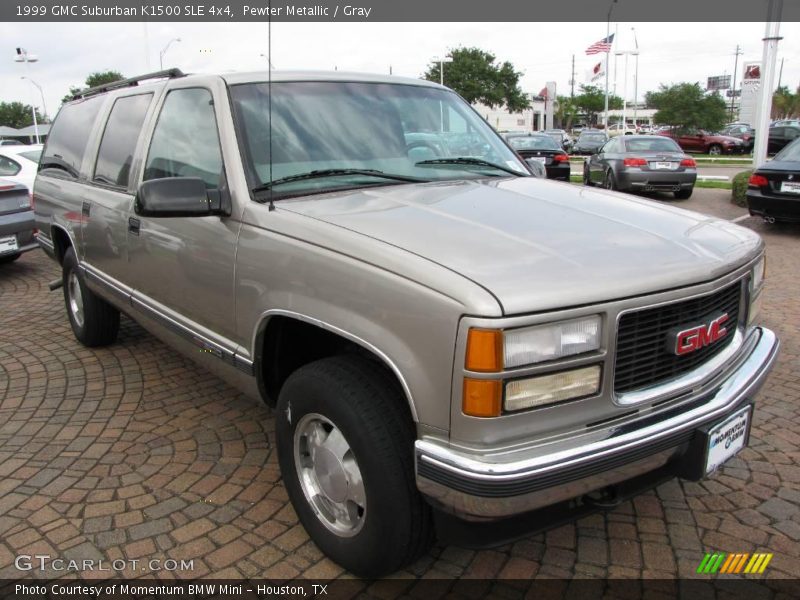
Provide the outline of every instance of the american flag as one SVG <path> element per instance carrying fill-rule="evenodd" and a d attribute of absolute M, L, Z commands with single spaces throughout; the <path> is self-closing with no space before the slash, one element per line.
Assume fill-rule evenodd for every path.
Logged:
<path fill-rule="evenodd" d="M 587 55 L 591 55 L 601 53 L 606 53 L 610 52 L 615 34 L 611 34 L 611 35 L 591 45 L 587 48 L 585 52 Z"/>

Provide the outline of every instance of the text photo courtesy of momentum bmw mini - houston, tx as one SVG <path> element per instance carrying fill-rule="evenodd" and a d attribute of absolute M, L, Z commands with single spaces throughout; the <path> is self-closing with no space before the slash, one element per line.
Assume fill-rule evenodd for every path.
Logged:
<path fill-rule="evenodd" d="M 97 597 L 635 597 L 791 598 L 800 595 L 800 277 L 800 5 L 787 0 L 709 1 L 569 0 L 563 3 L 383 2 L 145 4 L 122 0 L 90 4 L 15 0 L 0 6 L 0 442 L 0 597 Z"/>

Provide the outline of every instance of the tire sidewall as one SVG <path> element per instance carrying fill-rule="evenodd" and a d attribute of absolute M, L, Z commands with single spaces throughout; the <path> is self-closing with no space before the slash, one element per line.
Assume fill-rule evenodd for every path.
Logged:
<path fill-rule="evenodd" d="M 89 293 L 85 285 L 74 250 L 70 247 L 65 253 L 62 264 L 62 284 L 66 313 L 75 337 L 80 341 L 85 343 L 87 322 L 86 313 L 86 301 Z M 78 325 L 73 316 L 70 306 L 70 300 L 68 288 L 69 277 L 72 272 L 75 273 L 80 287 L 84 306 L 84 321 L 83 326 Z"/>

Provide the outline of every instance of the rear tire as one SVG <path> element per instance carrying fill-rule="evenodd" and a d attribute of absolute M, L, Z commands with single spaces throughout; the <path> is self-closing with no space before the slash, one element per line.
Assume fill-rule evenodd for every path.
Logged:
<path fill-rule="evenodd" d="M 586 186 L 591 186 L 592 184 L 590 174 L 590 172 L 587 165 L 585 164 L 584 163 L 583 176 L 583 184 Z"/>
<path fill-rule="evenodd" d="M 693 192 L 693 187 L 688 189 L 683 189 L 679 191 L 674 192 L 674 197 L 679 200 L 684 200 L 690 198 Z"/>
<path fill-rule="evenodd" d="M 710 146 L 708 150 L 708 154 L 711 155 L 717 156 L 722 154 L 722 147 L 719 145 L 715 144 Z"/>
<path fill-rule="evenodd" d="M 13 254 L 0 257 L 0 264 L 7 264 L 15 261 L 21 257 L 21 253 L 15 253 L 17 254 Z"/>
<path fill-rule="evenodd" d="M 116 340 L 119 328 L 120 315 L 117 309 L 95 294 L 86 286 L 73 248 L 69 247 L 65 253 L 62 264 L 63 269 L 62 278 L 66 311 L 74 334 L 77 340 L 87 347 L 96 347 L 111 344 Z"/>
<path fill-rule="evenodd" d="M 311 538 L 328 557 L 358 576 L 372 578 L 387 575 L 410 563 L 429 548 L 433 540 L 431 509 L 421 497 L 415 485 L 414 454 L 415 427 L 405 405 L 406 400 L 391 376 L 382 366 L 358 357 L 340 356 L 320 360 L 301 367 L 288 378 L 279 395 L 276 418 L 276 442 L 280 467 L 286 489 L 301 522 Z"/>
<path fill-rule="evenodd" d="M 604 183 L 604 188 L 610 190 L 618 190 L 616 180 L 613 172 L 610 168 L 605 174 Z"/>

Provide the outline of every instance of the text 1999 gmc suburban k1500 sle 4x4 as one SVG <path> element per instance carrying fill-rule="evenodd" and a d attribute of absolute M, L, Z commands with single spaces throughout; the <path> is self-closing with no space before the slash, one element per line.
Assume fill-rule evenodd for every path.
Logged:
<path fill-rule="evenodd" d="M 438 526 L 471 523 L 466 531 L 517 522 L 558 505 L 569 511 L 613 502 L 625 490 L 635 491 L 656 475 L 700 479 L 747 444 L 755 397 L 776 357 L 779 342 L 771 331 L 754 325 L 765 271 L 764 244 L 757 235 L 734 224 L 617 193 L 537 179 L 514 151 L 456 93 L 434 83 L 400 78 L 334 73 L 265 73 L 186 76 L 174 69 L 80 93 L 60 110 L 43 153 L 34 191 L 40 245 L 62 265 L 66 311 L 76 338 L 90 347 L 114 342 L 121 310 L 206 367 L 276 408 L 276 444 L 285 487 L 302 523 L 320 549 L 357 575 L 376 576 L 396 570 L 426 550 Z"/>

